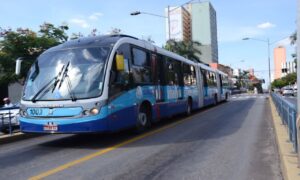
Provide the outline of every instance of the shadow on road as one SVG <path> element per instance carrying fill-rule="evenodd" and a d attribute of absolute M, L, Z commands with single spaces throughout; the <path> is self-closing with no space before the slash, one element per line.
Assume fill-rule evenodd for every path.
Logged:
<path fill-rule="evenodd" d="M 223 138 L 236 132 L 242 125 L 248 115 L 249 110 L 255 101 L 254 99 L 245 99 L 247 100 L 235 101 L 231 101 L 227 103 L 223 103 L 218 106 L 206 108 L 195 112 L 187 119 L 182 115 L 171 118 L 165 119 L 155 124 L 148 132 L 161 128 L 180 121 L 183 122 L 172 127 L 133 143 L 126 145 L 129 148 L 151 146 L 167 144 L 187 143 L 204 140 Z M 82 151 L 83 155 L 92 151 L 99 150 L 112 146 L 138 136 L 131 131 L 127 130 L 116 133 L 108 134 L 94 134 L 72 135 L 49 135 L 32 139 L 34 145 L 24 146 L 20 143 L 27 143 L 25 142 L 16 142 L 16 147 L 5 153 L 0 154 L 0 158 L 1 164 L 5 165 L 5 168 L 12 167 L 16 165 L 29 163 L 33 160 L 36 159 L 54 157 L 58 154 L 72 153 L 76 149 Z"/>
<path fill-rule="evenodd" d="M 158 141 L 147 142 L 146 144 L 142 143 L 132 143 L 126 146 L 128 147 L 143 146 L 148 146 L 173 143 L 179 143 L 202 140 L 203 139 L 210 139 L 222 137 L 232 134 L 239 129 L 247 116 L 249 110 L 255 101 L 252 99 L 247 99 L 249 100 L 234 101 L 227 103 L 223 103 L 218 106 L 205 108 L 198 111 L 194 112 L 190 119 L 172 128 L 163 131 L 159 133 L 162 136 L 170 131 L 175 131 L 173 133 L 181 134 L 182 137 L 180 137 L 174 141 L 174 138 L 162 138 Z M 86 134 L 76 135 L 51 141 L 45 143 L 39 144 L 40 147 L 63 148 L 72 148 L 95 149 L 99 149 L 108 147 L 138 136 L 132 132 L 132 130 L 121 131 L 121 132 L 105 134 Z M 181 121 L 185 118 L 182 114 L 176 117 L 165 119 L 155 124 L 148 132 L 158 129 L 176 122 Z M 198 131 L 198 133 L 192 133 L 192 131 Z"/>

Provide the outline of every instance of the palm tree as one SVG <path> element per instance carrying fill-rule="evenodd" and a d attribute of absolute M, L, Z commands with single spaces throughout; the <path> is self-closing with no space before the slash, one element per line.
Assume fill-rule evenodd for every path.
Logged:
<path fill-rule="evenodd" d="M 171 40 L 168 40 L 164 48 L 166 48 L 165 49 L 178 54 L 184 57 L 193 61 L 203 63 L 197 55 L 201 55 L 201 51 L 195 47 L 199 46 L 198 47 L 202 44 L 196 41 L 177 41 L 173 39 L 169 39 Z"/>
<path fill-rule="evenodd" d="M 292 45 L 296 44 L 297 38 L 297 32 L 296 31 L 289 37 L 291 41 L 291 45 Z"/>
<path fill-rule="evenodd" d="M 289 37 L 291 41 L 290 43 L 292 44 L 290 45 L 295 45 L 297 41 L 297 31 L 296 31 Z M 292 56 L 294 59 L 294 61 L 297 67 L 297 54 L 295 53 L 293 53 Z"/>

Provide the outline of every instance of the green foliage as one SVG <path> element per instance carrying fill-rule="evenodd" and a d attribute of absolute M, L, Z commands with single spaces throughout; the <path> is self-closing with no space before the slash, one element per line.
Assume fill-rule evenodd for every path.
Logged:
<path fill-rule="evenodd" d="M 197 54 L 201 55 L 201 51 L 195 47 L 198 47 L 202 44 L 196 41 L 182 41 L 168 40 L 164 48 L 169 51 L 176 53 L 188 59 L 192 60 L 196 62 L 202 62 L 197 55 Z"/>
<path fill-rule="evenodd" d="M 281 88 L 288 85 L 292 85 L 296 83 L 297 79 L 297 74 L 295 73 L 292 73 L 288 74 L 285 76 L 279 79 L 274 80 L 272 83 L 272 88 Z"/>
<path fill-rule="evenodd" d="M 291 45 L 292 45 L 296 44 L 297 40 L 297 31 L 296 31 L 291 35 L 289 36 L 291 37 L 289 37 L 291 41 Z"/>
<path fill-rule="evenodd" d="M 297 31 L 296 31 L 291 35 L 289 36 L 291 37 L 289 37 L 291 41 L 291 45 L 296 45 L 297 41 Z M 294 61 L 297 65 L 297 54 L 295 53 L 294 53 L 291 55 L 294 59 Z"/>
<path fill-rule="evenodd" d="M 7 84 L 15 82 L 19 79 L 24 79 L 31 65 L 34 61 L 43 51 L 59 44 L 66 41 L 68 37 L 65 32 L 68 28 L 68 26 L 64 25 L 56 27 L 52 24 L 48 23 L 44 23 L 44 24 L 40 26 L 40 29 L 38 33 L 35 32 L 26 28 L 19 28 L 15 30 L 9 29 L 4 29 L 0 28 L 0 85 Z M 21 75 L 17 77 L 15 74 L 15 60 L 21 56 L 24 60 L 22 63 Z"/>

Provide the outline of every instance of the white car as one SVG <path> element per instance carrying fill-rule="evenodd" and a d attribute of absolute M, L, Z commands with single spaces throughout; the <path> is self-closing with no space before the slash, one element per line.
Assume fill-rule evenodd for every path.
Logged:
<path fill-rule="evenodd" d="M 0 108 L 0 131 L 3 133 L 9 133 L 10 127 L 12 130 L 19 127 L 19 119 L 18 121 L 19 113 L 19 106 L 17 105 L 12 106 L 14 107 L 4 107 Z"/>
<path fill-rule="evenodd" d="M 294 91 L 292 87 L 284 87 L 282 93 L 283 96 L 290 96 L 288 95 L 294 96 Z"/>
<path fill-rule="evenodd" d="M 297 96 L 297 86 L 296 84 L 293 88 L 294 94 L 294 96 Z"/>

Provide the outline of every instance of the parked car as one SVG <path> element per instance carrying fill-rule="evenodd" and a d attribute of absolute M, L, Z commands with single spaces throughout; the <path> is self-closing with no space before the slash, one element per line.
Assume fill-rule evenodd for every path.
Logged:
<path fill-rule="evenodd" d="M 282 95 L 285 96 L 294 96 L 294 91 L 292 87 L 286 86 L 287 87 L 283 87 L 282 91 Z"/>
<path fill-rule="evenodd" d="M 297 96 L 297 85 L 294 85 L 293 89 L 294 93 L 294 96 Z"/>
<path fill-rule="evenodd" d="M 9 133 L 11 127 L 11 130 L 18 129 L 19 127 L 19 119 L 18 121 L 19 113 L 19 104 L 15 104 L 11 107 L 4 107 L 0 108 L 0 131 L 3 133 Z"/>
<path fill-rule="evenodd" d="M 281 95 L 281 89 L 279 88 L 275 88 L 273 89 L 274 93 L 280 93 Z"/>

